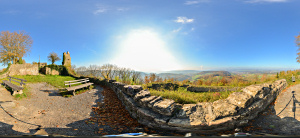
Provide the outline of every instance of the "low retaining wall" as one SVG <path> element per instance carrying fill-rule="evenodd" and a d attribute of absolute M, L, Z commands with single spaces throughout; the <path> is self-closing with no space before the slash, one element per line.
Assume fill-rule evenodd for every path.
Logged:
<path fill-rule="evenodd" d="M 106 83 L 117 95 L 133 118 L 137 118 L 138 122 L 149 127 L 168 130 L 173 130 L 181 132 L 210 133 L 215 133 L 218 131 L 231 130 L 237 127 L 247 124 L 249 120 L 253 119 L 257 116 L 259 112 L 263 111 L 271 102 L 275 100 L 277 96 L 282 90 L 286 88 L 287 84 L 286 80 L 282 79 L 270 84 L 252 85 L 244 88 L 242 92 L 234 92 L 226 99 L 220 100 L 213 102 L 206 102 L 194 104 L 179 104 L 169 99 L 165 99 L 155 96 L 151 96 L 151 93 L 147 90 L 143 90 L 141 86 L 137 85 L 127 85 L 117 82 L 110 81 Z"/>

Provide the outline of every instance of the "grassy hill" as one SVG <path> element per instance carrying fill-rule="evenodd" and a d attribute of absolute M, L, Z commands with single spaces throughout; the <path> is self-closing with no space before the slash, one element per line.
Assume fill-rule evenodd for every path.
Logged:
<path fill-rule="evenodd" d="M 231 76 L 232 74 L 230 72 L 226 71 L 203 71 L 201 72 L 196 75 L 192 76 L 191 80 L 194 80 L 192 81 L 199 79 L 206 79 L 219 76 L 221 77 L 226 76 Z"/>

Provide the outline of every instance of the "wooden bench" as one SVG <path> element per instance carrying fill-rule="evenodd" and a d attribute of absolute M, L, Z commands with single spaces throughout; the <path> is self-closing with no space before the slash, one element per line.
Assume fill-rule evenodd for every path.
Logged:
<path fill-rule="evenodd" d="M 8 75 L 9 82 L 8 80 L 4 80 L 3 82 L 4 86 L 9 87 L 13 90 L 13 94 L 12 95 L 18 94 L 22 94 L 23 92 L 22 90 L 24 89 L 23 86 L 24 85 L 26 84 L 23 82 L 27 82 L 27 80 L 17 78 L 9 76 Z M 15 84 L 11 83 L 12 81 L 16 82 L 20 84 L 20 86 L 19 86 Z"/>
<path fill-rule="evenodd" d="M 87 78 L 83 79 L 76 80 L 70 81 L 64 81 L 66 87 L 67 84 L 69 87 L 65 88 L 67 91 L 72 91 L 74 96 L 75 96 L 75 90 L 80 89 L 85 87 L 89 87 L 90 89 L 90 86 L 94 83 L 90 83 L 89 80 L 89 78 Z M 82 84 L 80 85 L 74 86 L 70 86 L 75 84 Z"/>

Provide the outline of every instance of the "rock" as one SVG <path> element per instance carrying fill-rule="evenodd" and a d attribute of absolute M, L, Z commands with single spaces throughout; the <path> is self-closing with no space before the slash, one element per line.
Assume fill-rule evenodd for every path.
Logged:
<path fill-rule="evenodd" d="M 116 82 L 116 80 L 109 80 L 109 83 Z"/>
<path fill-rule="evenodd" d="M 244 88 L 243 91 L 244 92 L 248 94 L 254 98 L 254 100 L 261 99 L 263 96 L 264 98 L 263 91 L 263 86 L 261 85 L 251 85 L 249 86 Z"/>
<path fill-rule="evenodd" d="M 196 111 L 197 107 L 197 105 L 195 104 L 184 104 L 177 114 L 176 115 L 177 118 L 188 118 L 190 115 L 191 114 Z"/>
<path fill-rule="evenodd" d="M 209 121 L 215 118 L 214 117 L 214 116 L 211 110 L 211 103 L 205 102 L 203 103 L 198 103 L 196 106 L 196 110 L 189 115 L 189 118 L 191 122 L 191 125 L 196 126 L 204 126 L 208 123 L 206 122 Z"/>
<path fill-rule="evenodd" d="M 137 107 L 134 101 L 131 97 L 124 95 L 124 100 L 122 100 L 125 106 L 125 107 L 129 112 L 132 117 L 134 118 L 138 117 L 136 116 L 137 108 Z"/>
<path fill-rule="evenodd" d="M 151 97 L 147 97 L 141 98 L 138 102 L 141 106 L 146 107 L 148 106 L 149 102 L 155 99 L 156 98 L 158 97 L 155 96 L 149 96 Z"/>
<path fill-rule="evenodd" d="M 134 97 L 136 93 L 137 93 L 143 89 L 142 86 L 138 85 L 128 85 L 124 86 L 125 91 L 124 92 L 129 95 L 129 96 Z"/>
<path fill-rule="evenodd" d="M 257 101 L 256 101 L 248 107 L 244 113 L 242 113 L 242 116 L 246 116 L 243 118 L 250 120 L 255 118 L 259 112 L 264 111 L 262 110 L 266 108 L 264 106 L 264 102 L 263 100 L 259 100 Z"/>
<path fill-rule="evenodd" d="M 150 108 L 152 108 L 155 103 L 162 100 L 163 99 L 159 96 L 160 97 L 157 97 L 151 101 L 149 102 L 147 106 Z"/>
<path fill-rule="evenodd" d="M 173 125 L 175 125 L 175 123 L 179 123 L 178 125 L 185 123 L 185 126 L 189 125 L 188 124 L 192 126 L 198 126 L 202 127 L 207 125 L 207 121 L 210 121 L 214 119 L 214 116 L 211 110 L 211 103 L 205 102 L 204 103 L 192 104 L 184 104 L 182 107 L 173 119 Z M 183 119 L 183 121 L 179 121 L 178 119 Z M 189 122 L 185 122 L 187 121 L 187 118 Z"/>
<path fill-rule="evenodd" d="M 163 115 L 170 116 L 172 115 L 175 109 L 175 104 L 174 100 L 166 99 L 156 102 L 153 106 L 153 109 L 154 111 Z"/>
<path fill-rule="evenodd" d="M 253 97 L 248 94 L 249 93 L 241 92 L 235 92 L 231 94 L 230 94 L 228 98 L 227 97 L 227 101 L 231 104 L 235 105 L 239 107 L 239 109 L 245 108 L 253 102 Z"/>
<path fill-rule="evenodd" d="M 232 116 L 236 114 L 237 112 L 237 108 L 239 108 L 235 105 L 231 104 L 225 99 L 221 100 L 220 100 L 213 102 L 213 114 L 214 114 L 216 119 L 228 116 Z"/>
<path fill-rule="evenodd" d="M 134 100 L 136 101 L 140 101 L 139 100 L 145 97 L 147 97 L 151 95 L 149 91 L 147 90 L 143 90 L 139 92 L 134 96 Z"/>
<path fill-rule="evenodd" d="M 147 125 L 150 123 L 155 123 L 155 119 L 161 118 L 160 117 L 160 116 L 156 114 L 155 113 L 143 108 L 138 108 L 137 110 L 137 114 L 138 122 L 142 124 Z"/>
<path fill-rule="evenodd" d="M 189 122 L 191 122 L 189 118 L 181 119 L 183 118 L 171 118 L 168 123 L 168 125 L 172 126 L 185 127 L 192 127 L 191 123 Z"/>

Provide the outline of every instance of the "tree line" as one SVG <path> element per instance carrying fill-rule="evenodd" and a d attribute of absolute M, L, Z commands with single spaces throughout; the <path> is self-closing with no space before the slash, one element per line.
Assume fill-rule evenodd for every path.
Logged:
<path fill-rule="evenodd" d="M 104 79 L 111 80 L 111 79 L 128 84 L 142 84 L 143 82 L 143 80 L 141 76 L 141 72 L 135 71 L 129 68 L 121 67 L 111 64 L 105 64 L 101 66 L 97 65 L 91 65 L 87 67 L 83 66 L 77 67 L 73 65 L 72 68 L 75 70 L 76 74 L 83 76 L 90 76 L 97 77 L 101 79 Z"/>
<path fill-rule="evenodd" d="M 18 63 L 23 64 L 21 63 L 25 62 L 22 58 L 30 51 L 33 41 L 31 37 L 24 31 L 13 32 L 7 31 L 2 31 L 0 34 L 0 63 L 3 63 L 3 65 L 14 64 Z"/>

